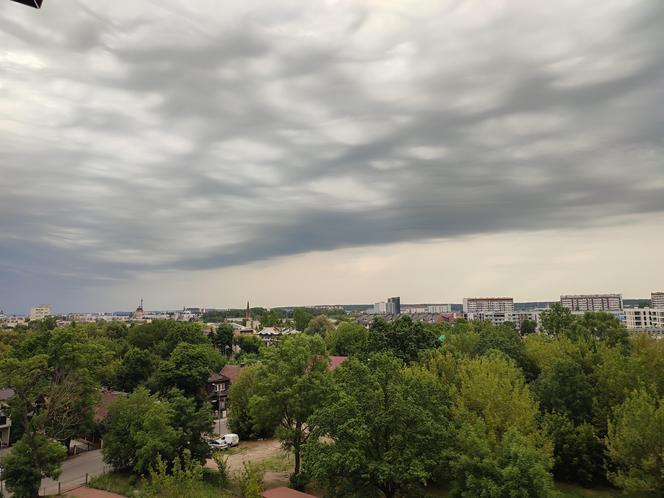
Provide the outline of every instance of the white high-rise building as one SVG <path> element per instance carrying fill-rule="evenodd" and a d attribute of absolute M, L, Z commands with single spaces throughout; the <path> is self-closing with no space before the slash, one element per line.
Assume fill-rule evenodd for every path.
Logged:
<path fill-rule="evenodd" d="M 618 311 L 623 309 L 623 303 L 622 294 L 591 294 L 587 295 L 561 295 L 560 302 L 562 306 L 569 309 L 574 312 Z"/>
<path fill-rule="evenodd" d="M 463 309 L 464 313 L 469 313 L 490 312 L 495 311 L 499 312 L 514 311 L 514 300 L 510 297 L 483 297 L 481 298 L 463 298 Z"/>
<path fill-rule="evenodd" d="M 654 308 L 660 309 L 664 309 L 664 292 L 652 292 L 651 295 L 651 307 Z"/>
<path fill-rule="evenodd" d="M 52 306 L 47 304 L 43 304 L 38 306 L 31 309 L 30 316 L 30 320 L 41 320 L 47 317 L 52 316 Z"/>
<path fill-rule="evenodd" d="M 374 304 L 374 308 L 373 310 L 375 314 L 386 314 L 387 312 L 387 303 L 385 302 L 378 302 Z"/>

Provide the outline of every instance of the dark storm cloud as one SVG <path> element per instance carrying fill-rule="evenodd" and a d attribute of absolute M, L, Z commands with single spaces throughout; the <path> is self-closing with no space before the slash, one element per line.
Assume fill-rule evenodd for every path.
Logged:
<path fill-rule="evenodd" d="M 196 3 L 173 0 L 151 4 L 120 1 L 87 7 L 73 0 L 59 0 L 36 12 L 5 2 L 0 5 L 0 245 L 2 280 L 30 287 L 36 275 L 66 284 L 77 279 L 102 282 L 145 271 L 214 268 L 316 250 L 505 231 L 614 224 L 626 215 L 664 212 L 664 115 L 664 6 L 660 1 L 558 2 L 552 5 L 524 1 L 508 2 L 345 2 L 262 2 Z"/>

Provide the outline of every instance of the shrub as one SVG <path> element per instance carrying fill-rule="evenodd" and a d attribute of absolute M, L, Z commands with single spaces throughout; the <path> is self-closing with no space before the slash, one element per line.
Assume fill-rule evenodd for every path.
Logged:
<path fill-rule="evenodd" d="M 263 469 L 257 465 L 245 462 L 243 466 L 243 470 L 238 478 L 242 497 L 245 498 L 261 498 L 263 490 Z"/>

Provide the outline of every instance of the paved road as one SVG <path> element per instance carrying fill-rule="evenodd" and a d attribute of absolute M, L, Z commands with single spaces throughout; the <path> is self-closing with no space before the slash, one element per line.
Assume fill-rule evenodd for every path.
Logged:
<path fill-rule="evenodd" d="M 65 461 L 62 472 L 57 482 L 50 479 L 44 479 L 41 484 L 41 490 L 40 494 L 54 494 L 58 492 L 58 481 L 62 484 L 62 491 L 68 490 L 76 485 L 85 484 L 86 474 L 91 477 L 100 475 L 110 471 L 110 467 L 103 463 L 102 458 L 101 450 L 94 450 L 71 458 Z"/>
<path fill-rule="evenodd" d="M 227 425 L 227 418 L 223 418 L 221 419 L 217 419 L 215 422 L 215 426 L 214 433 L 220 435 L 224 435 L 229 433 L 229 431 Z"/>

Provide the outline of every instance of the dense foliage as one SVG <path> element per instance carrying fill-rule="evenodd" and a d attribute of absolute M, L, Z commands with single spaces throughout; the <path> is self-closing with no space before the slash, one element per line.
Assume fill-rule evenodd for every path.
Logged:
<path fill-rule="evenodd" d="M 555 497 L 554 479 L 591 486 L 614 486 L 644 497 L 664 494 L 664 340 L 629 333 L 612 315 L 597 313 L 575 316 L 556 304 L 543 317 L 539 331 L 531 324 L 495 326 L 487 322 L 419 323 L 406 316 L 390 321 L 377 319 L 368 327 L 342 321 L 336 326 L 321 309 L 252 310 L 253 318 L 264 317 L 264 325 L 289 323 L 305 333 L 289 336 L 266 348 L 255 335 L 236 336 L 229 324 L 203 328 L 201 324 L 164 321 L 129 326 L 113 323 L 56 327 L 53 320 L 38 322 L 18 331 L 0 331 L 0 386 L 15 390 L 8 409 L 13 419 L 14 450 L 2 461 L 7 487 L 18 497 L 33 498 L 43 476 L 57 477 L 70 440 L 96 432 L 104 436 L 104 459 L 116 469 L 153 476 L 145 494 L 179 495 L 183 489 L 171 477 L 178 474 L 195 488 L 202 462 L 210 456 L 204 435 L 212 429 L 212 413 L 206 390 L 206 379 L 228 362 L 245 365 L 229 391 L 229 426 L 244 439 L 276 436 L 295 455 L 291 484 L 301 489 L 310 481 L 333 497 L 421 496 L 433 485 L 447 487 L 453 497 Z M 123 391 L 100 426 L 93 416 L 101 388 Z M 248 496 L 261 492 L 260 472 L 248 467 L 242 489 Z M 329 355 L 349 357 L 332 371 Z M 204 318 L 223 320 L 224 313 Z"/>

